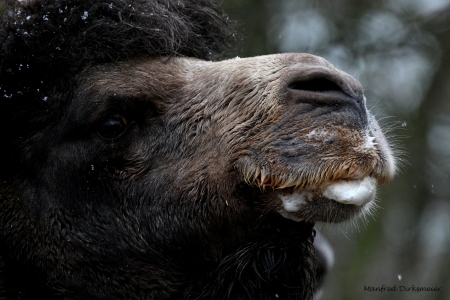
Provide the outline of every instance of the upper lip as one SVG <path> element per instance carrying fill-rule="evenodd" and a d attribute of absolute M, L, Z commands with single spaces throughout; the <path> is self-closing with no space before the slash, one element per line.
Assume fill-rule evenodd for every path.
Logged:
<path fill-rule="evenodd" d="M 309 186 L 307 187 L 297 181 L 290 181 L 279 179 L 270 175 L 266 173 L 262 170 L 259 176 L 255 178 L 255 180 L 259 186 L 267 186 L 271 187 L 275 190 L 280 190 L 293 188 L 291 189 L 296 190 L 312 190 L 324 188 L 329 185 L 341 181 L 356 181 L 361 180 L 367 177 L 374 177 L 378 181 L 377 177 L 373 176 L 370 174 L 361 174 L 357 176 L 345 177 L 341 177 L 334 180 L 325 182 L 315 186 Z"/>

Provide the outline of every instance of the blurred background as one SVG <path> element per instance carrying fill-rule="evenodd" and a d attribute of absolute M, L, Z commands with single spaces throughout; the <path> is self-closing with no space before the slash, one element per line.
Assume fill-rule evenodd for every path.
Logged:
<path fill-rule="evenodd" d="M 450 0 L 260 0 L 226 0 L 221 3 L 229 17 L 237 21 L 238 46 L 233 55 L 243 57 L 285 52 L 305 52 L 323 56 L 337 67 L 359 79 L 364 87 L 369 107 L 383 126 L 400 153 L 402 167 L 395 179 L 380 190 L 378 197 L 379 208 L 375 217 L 356 226 L 346 225 L 336 227 L 318 225 L 335 250 L 335 264 L 325 283 L 322 296 L 322 300 L 401 299 L 450 299 L 450 50 Z M 441 287 L 440 291 L 399 291 L 401 287 Z M 364 287 L 383 287 L 397 287 L 397 292 L 368 292 Z"/>

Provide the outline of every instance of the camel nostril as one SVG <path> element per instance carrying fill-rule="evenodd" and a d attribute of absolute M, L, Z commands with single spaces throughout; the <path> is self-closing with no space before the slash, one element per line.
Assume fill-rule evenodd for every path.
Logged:
<path fill-rule="evenodd" d="M 306 91 L 315 92 L 340 92 L 345 94 L 345 92 L 341 89 L 339 85 L 332 81 L 328 79 L 324 78 L 314 78 L 312 79 L 295 81 L 288 85 L 288 88 L 292 90 Z"/>
<path fill-rule="evenodd" d="M 365 105 L 363 99 L 363 93 L 358 93 L 352 86 L 352 81 L 348 80 L 348 78 L 338 76 L 334 74 L 319 73 L 313 74 L 310 73 L 305 75 L 303 74 L 295 76 L 288 81 L 286 87 L 291 99 L 296 103 L 308 102 L 313 103 L 316 105 L 330 105 L 334 106 L 339 105 L 347 105 L 356 106 L 361 112 L 365 113 Z"/>

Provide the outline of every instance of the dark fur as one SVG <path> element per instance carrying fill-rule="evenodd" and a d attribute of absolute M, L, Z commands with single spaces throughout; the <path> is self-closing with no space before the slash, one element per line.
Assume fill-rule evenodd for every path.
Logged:
<path fill-rule="evenodd" d="M 142 174 L 136 170 L 150 163 L 126 157 L 123 149 L 99 146 L 80 134 L 81 128 L 87 132 L 82 119 L 65 120 L 69 113 L 89 117 L 89 93 L 78 97 L 74 91 L 93 66 L 155 56 L 185 56 L 213 60 L 233 39 L 229 23 L 215 5 L 205 0 L 111 1 L 39 0 L 9 10 L 3 20 L 1 32 L 0 81 L 1 174 L 0 208 L 0 299 L 311 299 L 317 285 L 317 260 L 313 246 L 313 223 L 293 223 L 271 213 L 261 218 L 261 213 L 249 199 L 254 199 L 252 188 L 242 187 L 234 202 L 236 214 L 224 217 L 222 213 L 227 193 L 222 196 L 200 174 L 195 186 L 169 186 L 174 180 L 173 173 Z M 178 208 L 178 199 L 196 200 Z M 165 156 L 161 154 L 152 164 L 163 165 Z M 155 178 L 151 188 L 141 179 L 145 178 Z M 75 98 L 86 105 L 75 107 L 71 100 Z M 155 124 L 154 140 L 157 145 L 158 124 Z M 142 202 L 158 203 L 150 209 Z M 162 148 L 159 153 L 168 153 L 171 148 Z M 165 90 L 159 90 L 159 97 L 164 97 Z M 82 148 L 75 147 L 79 141 L 83 141 Z M 175 131 L 169 139 L 178 137 Z"/>
<path fill-rule="evenodd" d="M 3 128 L 14 124 L 14 131 L 1 132 L 6 139 L 3 145 L 7 147 L 19 137 L 23 138 L 52 122 L 56 122 L 61 114 L 42 99 L 53 100 L 63 107 L 73 91 L 75 75 L 90 65 L 122 61 L 137 57 L 166 56 L 184 56 L 205 59 L 214 59 L 234 40 L 230 24 L 216 5 L 206 0 L 176 1 L 169 0 L 161 1 L 54 1 L 34 1 L 30 4 L 9 10 L 3 20 L 0 33 L 1 49 L 0 89 L 2 98 L 0 114 L 0 124 Z M 7 173 L 17 164 L 15 160 L 5 160 L 10 164 L 2 166 L 0 172 Z M 12 150 L 2 147 L 0 154 L 4 157 L 9 157 Z"/>

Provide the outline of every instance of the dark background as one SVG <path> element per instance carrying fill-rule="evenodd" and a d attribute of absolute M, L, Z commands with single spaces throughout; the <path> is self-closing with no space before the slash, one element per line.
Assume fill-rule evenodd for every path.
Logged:
<path fill-rule="evenodd" d="M 359 79 L 363 84 L 369 107 L 386 130 L 400 157 L 400 171 L 393 181 L 380 189 L 378 196 L 379 208 L 375 217 L 357 225 L 347 224 L 338 226 L 318 225 L 325 234 L 335 250 L 335 264 L 325 283 L 322 299 L 330 300 L 393 299 L 450 299 L 450 62 L 450 0 L 387 0 L 383 1 L 353 0 L 226 0 L 221 4 L 232 20 L 237 20 L 239 43 L 234 55 L 242 57 L 285 52 L 306 52 L 322 56 L 338 67 Z M 399 291 L 401 287 L 442 287 L 439 292 Z M 398 292 L 364 292 L 364 286 L 379 287 L 397 287 Z"/>
<path fill-rule="evenodd" d="M 450 0 L 333 0 L 224 0 L 222 5 L 230 18 L 237 21 L 238 45 L 229 57 L 238 56 L 243 57 L 285 52 L 306 52 L 323 56 L 336 66 L 359 79 L 363 84 L 369 107 L 386 130 L 399 155 L 401 170 L 391 183 L 381 188 L 378 197 L 379 208 L 376 216 L 365 222 L 335 226 L 319 224 L 318 228 L 325 234 L 335 250 L 335 264 L 325 283 L 322 300 L 417 299 L 450 299 L 450 53 Z M 416 292 L 412 291 L 382 292 L 364 291 L 364 287 L 383 287 L 392 287 L 442 287 L 439 292 Z M 4 2 L 0 0 L 0 13 L 4 7 Z"/>

